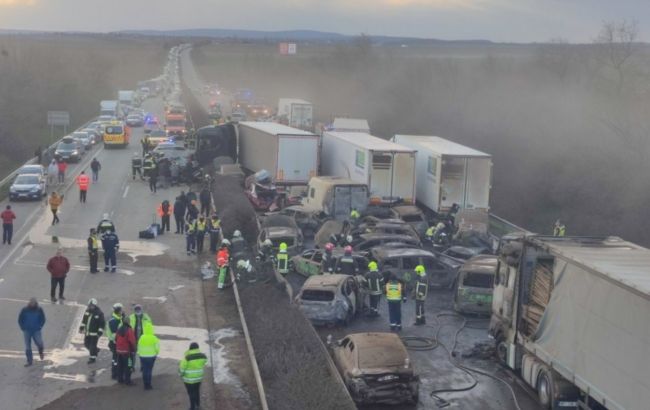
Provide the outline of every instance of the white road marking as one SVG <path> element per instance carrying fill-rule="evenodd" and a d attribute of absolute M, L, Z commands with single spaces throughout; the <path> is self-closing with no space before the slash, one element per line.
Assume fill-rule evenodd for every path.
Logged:
<path fill-rule="evenodd" d="M 123 194 L 123 198 L 126 198 L 128 194 L 130 185 L 127 185 L 125 189 Z"/>
<path fill-rule="evenodd" d="M 4 278 L 0 278 L 0 283 L 4 282 L 5 279 Z"/>
<path fill-rule="evenodd" d="M 163 296 L 157 297 L 150 297 L 146 296 L 142 298 L 148 300 L 156 300 L 161 304 L 166 302 L 167 298 L 168 297 Z"/>
<path fill-rule="evenodd" d="M 52 373 L 47 372 L 43 374 L 43 378 L 49 378 L 61 380 L 72 381 L 83 382 L 87 382 L 87 376 L 82 374 L 72 374 Z"/>
<path fill-rule="evenodd" d="M 136 273 L 134 271 L 123 269 L 117 269 L 117 272 L 128 276 L 132 276 Z"/>
<path fill-rule="evenodd" d="M 185 287 L 185 285 L 177 285 L 175 286 L 174 286 L 167 288 L 171 291 L 175 291 Z"/>

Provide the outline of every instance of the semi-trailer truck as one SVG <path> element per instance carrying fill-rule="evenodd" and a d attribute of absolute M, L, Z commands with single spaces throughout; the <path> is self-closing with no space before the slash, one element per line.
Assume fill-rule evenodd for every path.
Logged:
<path fill-rule="evenodd" d="M 293 98 L 280 98 L 278 104 L 277 116 L 279 121 L 291 127 L 307 130 L 313 130 L 313 107 L 312 103 L 301 99 Z"/>
<path fill-rule="evenodd" d="M 548 409 L 578 408 L 582 409 L 637 410 L 648 409 L 650 401 L 650 327 L 647 319 L 650 315 L 650 250 L 615 237 L 555 237 L 524 235 L 502 239 L 493 297 L 490 333 L 496 340 L 498 358 L 508 367 L 512 369 L 537 391 L 541 404 Z"/>

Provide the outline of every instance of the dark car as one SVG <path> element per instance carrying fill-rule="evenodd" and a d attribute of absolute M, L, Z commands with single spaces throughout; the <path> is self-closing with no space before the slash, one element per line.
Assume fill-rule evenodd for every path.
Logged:
<path fill-rule="evenodd" d="M 322 263 L 324 250 L 318 249 L 311 249 L 303 252 L 299 255 L 293 256 L 291 265 L 296 273 L 306 276 L 310 276 L 322 274 Z M 364 255 L 357 253 L 353 253 L 352 257 L 354 258 L 358 268 L 359 268 L 359 274 L 365 274 L 367 271 L 368 260 Z M 333 258 L 335 259 L 334 270 L 336 272 L 339 266 L 340 260 L 344 253 L 339 248 L 333 252 Z"/>
<path fill-rule="evenodd" d="M 258 249 L 262 246 L 263 242 L 268 239 L 272 242 L 274 251 L 277 252 L 281 243 L 287 244 L 287 251 L 289 255 L 295 255 L 301 251 L 303 246 L 303 237 L 302 232 L 292 217 L 280 215 L 272 215 L 267 217 L 263 220 L 258 239 Z"/>
<path fill-rule="evenodd" d="M 384 244 L 397 242 L 412 246 L 419 247 L 420 243 L 419 239 L 416 239 L 409 235 L 381 234 L 383 233 L 368 233 L 359 235 L 357 238 L 353 238 L 352 246 L 354 250 L 359 252 L 370 251 L 372 248 L 380 246 Z"/>
<path fill-rule="evenodd" d="M 303 233 L 307 231 L 315 233 L 318 229 L 322 222 L 317 212 L 308 210 L 299 205 L 293 205 L 284 208 L 278 212 L 268 213 L 264 216 L 277 215 L 284 215 L 293 218 L 298 226 L 303 232 Z"/>
<path fill-rule="evenodd" d="M 440 257 L 433 253 L 422 249 L 406 248 L 389 248 L 377 247 L 370 252 L 371 258 L 377 262 L 380 272 L 385 273 L 392 273 L 405 282 L 408 286 L 413 285 L 415 277 L 413 272 L 416 266 L 423 265 L 428 276 L 429 285 L 436 288 L 448 288 L 452 286 L 455 280 L 458 269 L 462 263 L 450 263 L 449 259 Z"/>
<path fill-rule="evenodd" d="M 47 194 L 46 185 L 46 179 L 43 174 L 19 174 L 10 187 L 10 200 L 25 199 L 40 199 Z"/>
<path fill-rule="evenodd" d="M 67 136 L 62 139 L 57 146 L 55 152 L 55 156 L 67 162 L 79 162 L 81 158 L 82 153 L 80 152 L 79 145 L 75 139 L 71 137 Z"/>
<path fill-rule="evenodd" d="M 417 232 L 421 238 L 424 237 L 425 233 L 428 228 L 428 223 L 426 218 L 423 212 L 417 207 L 413 205 L 399 205 L 401 206 L 396 206 L 391 209 L 395 217 L 400 219 L 413 227 Z"/>

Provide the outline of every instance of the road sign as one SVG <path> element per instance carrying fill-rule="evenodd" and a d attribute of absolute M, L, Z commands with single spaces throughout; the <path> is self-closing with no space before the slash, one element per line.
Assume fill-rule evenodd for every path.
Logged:
<path fill-rule="evenodd" d="M 290 43 L 282 42 L 278 44 L 279 53 L 282 55 L 295 55 L 297 52 L 297 44 L 295 43 Z"/>
<path fill-rule="evenodd" d="M 47 124 L 51 126 L 62 126 L 66 127 L 70 125 L 70 117 L 69 112 L 65 111 L 47 111 Z"/>

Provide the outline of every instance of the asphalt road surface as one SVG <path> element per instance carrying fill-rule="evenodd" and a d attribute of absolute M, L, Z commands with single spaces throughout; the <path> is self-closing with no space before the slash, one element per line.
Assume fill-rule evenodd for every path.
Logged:
<path fill-rule="evenodd" d="M 101 144 L 85 155 L 81 162 L 69 168 L 65 186 L 50 187 L 66 195 L 60 210 L 60 224 L 51 226 L 51 212 L 44 202 L 11 202 L 16 215 L 13 244 L 0 246 L 0 355 L 0 408 L 16 410 L 43 408 L 52 409 L 84 408 L 103 409 L 182 409 L 188 406 L 185 389 L 177 374 L 178 363 L 191 341 L 197 341 L 210 358 L 211 368 L 207 370 L 202 389 L 203 409 L 217 408 L 217 397 L 221 404 L 218 408 L 250 408 L 255 399 L 249 364 L 231 291 L 218 294 L 213 282 L 203 282 L 199 273 L 200 259 L 184 255 L 184 236 L 172 232 L 147 241 L 139 240 L 137 234 L 154 220 L 158 204 L 165 199 L 173 201 L 183 187 L 159 189 L 157 194 L 150 194 L 147 181 L 132 180 L 130 162 L 134 152 L 141 153 L 142 128 L 134 128 L 128 149 L 105 149 Z M 110 357 L 106 337 L 100 340 L 101 350 L 96 364 L 87 365 L 88 352 L 83 348 L 83 337 L 77 331 L 86 304 L 90 298 L 96 298 L 106 317 L 110 316 L 112 304 L 120 301 L 131 314 L 133 304 L 141 304 L 151 316 L 161 343 L 161 351 L 154 368 L 153 391 L 143 391 L 139 370 L 134 374 L 135 387 L 116 386 L 110 377 Z M 104 213 L 108 213 L 114 222 L 120 239 L 117 273 L 103 273 L 103 259 L 100 252 L 100 274 L 90 274 L 85 242 L 90 228 L 96 226 Z M 46 314 L 47 322 L 43 330 L 46 358 L 41 362 L 36 355 L 34 366 L 26 368 L 22 333 L 17 324 L 18 313 L 31 296 L 37 297 Z M 49 296 L 50 277 L 44 266 L 60 245 L 73 266 L 66 280 L 65 303 L 51 303 Z M 87 166 L 94 156 L 103 164 L 98 181 L 90 186 L 86 204 L 79 203 L 74 177 Z M 144 104 L 144 108 L 162 118 L 163 104 L 162 99 L 149 99 Z"/>

